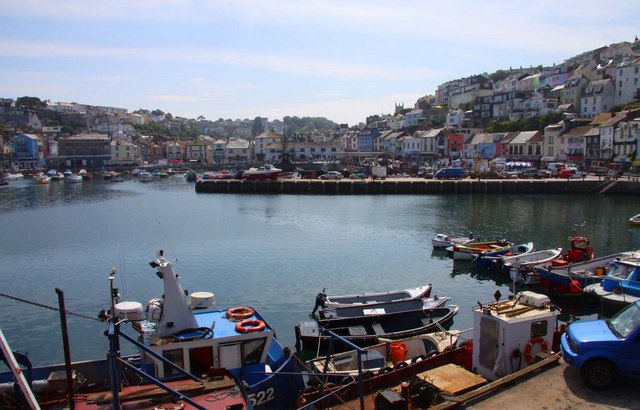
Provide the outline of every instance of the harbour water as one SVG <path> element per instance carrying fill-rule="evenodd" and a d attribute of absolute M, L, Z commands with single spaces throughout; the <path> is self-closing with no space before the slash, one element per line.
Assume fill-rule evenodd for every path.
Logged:
<path fill-rule="evenodd" d="M 107 349 L 103 323 L 91 319 L 109 304 L 108 276 L 114 266 L 121 298 L 143 303 L 162 294 L 162 284 L 148 264 L 157 249 L 163 248 L 189 291 L 214 291 L 217 307 L 254 306 L 265 316 L 283 344 L 294 347 L 294 324 L 307 319 L 317 293 L 325 288 L 327 293 L 352 293 L 403 288 L 432 283 L 435 294 L 451 296 L 451 303 L 462 307 L 452 327 L 459 329 L 472 327 L 471 307 L 480 302 L 490 302 L 498 289 L 504 297 L 512 292 L 509 278 L 471 267 L 470 263 L 454 263 L 444 252 L 431 249 L 431 240 L 437 232 L 458 236 L 472 233 L 481 239 L 505 239 L 519 243 L 533 241 L 537 249 L 569 246 L 568 237 L 575 233 L 588 236 L 598 255 L 640 248 L 640 229 L 631 228 L 626 220 L 639 211 L 634 197 L 598 195 L 528 195 L 464 194 L 409 196 L 327 196 L 196 194 L 194 187 L 179 176 L 144 184 L 132 179 L 118 184 L 97 179 L 79 184 L 52 181 L 49 185 L 35 185 L 29 178 L 0 188 L 0 327 L 14 349 L 28 353 L 35 365 L 63 361 L 58 313 L 45 307 L 57 305 L 56 287 L 64 290 L 67 310 L 81 315 L 68 316 L 72 361 L 102 357 Z M 596 317 L 595 307 L 558 299 L 564 316 Z M 33 304 L 21 302 L 6 296 L 30 300 Z"/>

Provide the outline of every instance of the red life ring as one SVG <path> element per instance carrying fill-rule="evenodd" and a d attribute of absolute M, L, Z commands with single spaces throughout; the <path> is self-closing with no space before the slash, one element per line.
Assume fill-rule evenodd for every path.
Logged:
<path fill-rule="evenodd" d="M 235 330 L 240 333 L 258 332 L 264 330 L 266 326 L 262 320 L 257 320 L 244 320 L 240 322 L 235 325 Z"/>
<path fill-rule="evenodd" d="M 548 344 L 546 340 L 541 337 L 537 337 L 531 339 L 527 345 L 524 352 L 526 361 L 530 364 L 534 361 L 531 353 L 534 345 L 539 344 L 541 347 L 541 352 L 545 353 L 545 354 L 549 352 Z"/>
<path fill-rule="evenodd" d="M 246 319 L 254 315 L 255 311 L 251 308 L 247 307 L 237 307 L 227 310 L 226 315 L 230 320 L 237 320 Z"/>

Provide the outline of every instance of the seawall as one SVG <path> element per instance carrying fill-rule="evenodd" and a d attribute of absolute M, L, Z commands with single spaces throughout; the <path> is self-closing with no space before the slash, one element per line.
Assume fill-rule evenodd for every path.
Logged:
<path fill-rule="evenodd" d="M 292 180 L 263 181 L 231 180 L 207 180 L 199 181 L 194 185 L 197 193 L 259 194 L 356 195 L 413 195 L 459 193 L 502 193 L 515 194 L 519 193 L 538 194 L 560 193 L 567 194 L 603 194 L 636 195 L 640 194 L 640 181 L 624 180 L 607 181 L 593 180 L 568 180 L 554 179 L 532 180 L 438 180 L 416 179 L 384 180 L 371 181 L 353 180 L 327 181 L 312 179 L 296 179 Z"/>

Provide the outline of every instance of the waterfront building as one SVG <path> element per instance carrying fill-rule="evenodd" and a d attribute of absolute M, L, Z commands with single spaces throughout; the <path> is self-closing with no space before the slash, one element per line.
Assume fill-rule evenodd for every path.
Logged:
<path fill-rule="evenodd" d="M 254 144 L 253 142 L 245 139 L 231 138 L 228 142 L 226 147 L 228 160 L 236 163 L 234 164 L 245 164 L 253 161 L 255 157 Z M 275 162 L 280 159 L 277 157 L 269 157 L 266 162 Z M 210 147 L 213 148 L 214 141 L 211 141 Z"/>
<path fill-rule="evenodd" d="M 623 169 L 628 169 L 631 165 L 633 153 L 636 152 L 637 143 L 640 130 L 640 110 L 635 110 L 635 115 L 627 112 L 627 120 L 618 124 L 614 131 L 613 146 L 613 161 L 619 162 L 623 165 Z"/>
<path fill-rule="evenodd" d="M 283 151 L 283 134 L 278 134 L 271 130 L 269 130 L 257 135 L 254 139 L 254 143 L 255 157 L 257 161 L 273 162 L 273 158 L 279 158 Z"/>
<path fill-rule="evenodd" d="M 111 165 L 124 166 L 137 164 L 139 161 L 138 147 L 134 144 L 130 142 L 125 140 L 121 140 L 113 139 L 111 142 L 111 158 L 110 163 Z"/>
<path fill-rule="evenodd" d="M 16 135 L 13 141 L 13 148 L 14 156 L 12 166 L 16 168 L 31 169 L 36 169 L 41 168 L 45 165 L 44 154 L 44 142 L 40 137 L 34 134 L 28 134 L 23 133 Z"/>
<path fill-rule="evenodd" d="M 229 155 L 228 157 L 227 142 L 223 139 L 218 139 L 213 142 L 213 161 L 216 163 L 225 163 L 228 161 Z"/>
<path fill-rule="evenodd" d="M 107 134 L 90 133 L 88 134 L 79 134 L 64 138 L 58 139 L 58 157 L 52 156 L 47 158 L 48 165 L 52 168 L 78 170 L 83 168 L 94 169 L 99 169 L 110 165 L 112 156 L 111 145 L 111 139 Z"/>
<path fill-rule="evenodd" d="M 167 159 L 170 163 L 175 162 L 182 162 L 186 160 L 186 143 L 182 141 L 171 141 L 166 144 Z"/>

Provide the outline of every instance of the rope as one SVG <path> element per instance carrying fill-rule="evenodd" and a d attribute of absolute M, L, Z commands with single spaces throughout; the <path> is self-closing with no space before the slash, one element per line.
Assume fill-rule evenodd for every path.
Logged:
<path fill-rule="evenodd" d="M 13 300 L 29 304 L 47 309 L 58 312 L 61 310 L 56 307 L 32 301 L 14 296 L 2 293 L 0 293 L 0 297 L 2 297 Z M 101 321 L 99 318 L 79 313 L 72 312 L 68 310 L 65 310 L 65 314 L 72 315 L 92 320 Z"/>

